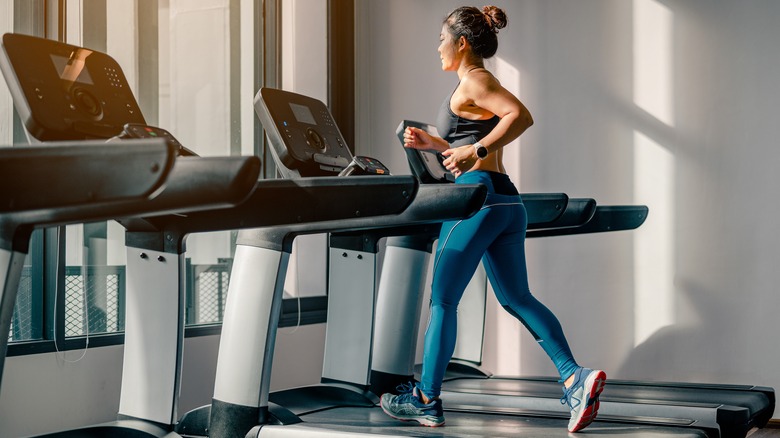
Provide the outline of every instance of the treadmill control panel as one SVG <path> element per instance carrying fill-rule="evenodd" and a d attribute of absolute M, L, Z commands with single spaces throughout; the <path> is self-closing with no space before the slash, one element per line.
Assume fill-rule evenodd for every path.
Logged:
<path fill-rule="evenodd" d="M 338 176 L 361 175 L 390 175 L 389 169 L 376 159 L 364 156 L 355 156 L 352 161 Z"/>
<path fill-rule="evenodd" d="M 276 158 L 281 162 L 281 166 L 300 171 L 302 176 L 336 175 L 352 163 L 353 157 L 330 112 L 323 102 L 310 97 L 282 90 L 270 88 L 262 88 L 255 99 L 256 112 L 268 135 Z"/>
<path fill-rule="evenodd" d="M 105 139 L 119 135 L 126 123 L 146 124 L 140 108 L 118 63 L 107 54 L 47 39 L 12 33 L 3 35 L 0 57 L 0 67 L 6 79 L 18 113 L 30 134 L 42 141 L 52 140 Z"/>

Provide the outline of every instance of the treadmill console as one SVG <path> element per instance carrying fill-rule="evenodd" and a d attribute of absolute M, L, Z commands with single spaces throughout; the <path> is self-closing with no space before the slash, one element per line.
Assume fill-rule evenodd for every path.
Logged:
<path fill-rule="evenodd" d="M 404 147 L 411 170 L 421 183 L 450 183 L 455 181 L 455 177 L 446 168 L 443 164 L 444 157 L 438 153 L 409 148 Z M 407 127 L 413 127 L 421 129 L 434 136 L 438 136 L 438 132 L 435 126 L 419 122 L 408 120 L 403 120 L 396 129 L 396 133 L 402 145 L 404 144 L 404 132 Z"/>
<path fill-rule="evenodd" d="M 146 124 L 144 118 L 119 64 L 107 54 L 51 40 L 24 35 L 8 33 L 3 36 L 0 57 L 0 67 L 7 82 L 17 111 L 30 134 L 41 141 L 57 140 L 104 139 L 119 135 L 126 123 Z"/>
<path fill-rule="evenodd" d="M 339 173 L 339 176 L 360 175 L 390 175 L 389 169 L 376 159 L 363 156 L 355 156 L 352 161 L 344 170 Z"/>
<path fill-rule="evenodd" d="M 185 147 L 167 130 L 157 127 L 133 123 L 124 124 L 123 131 L 113 139 L 137 139 L 160 138 L 164 139 L 166 142 L 174 146 L 178 156 L 198 156 L 195 152 Z"/>
<path fill-rule="evenodd" d="M 261 88 L 255 99 L 255 109 L 269 139 L 279 170 L 283 177 L 337 175 L 353 163 L 353 157 L 330 112 L 323 102 L 310 97 L 282 90 L 270 88 Z"/>

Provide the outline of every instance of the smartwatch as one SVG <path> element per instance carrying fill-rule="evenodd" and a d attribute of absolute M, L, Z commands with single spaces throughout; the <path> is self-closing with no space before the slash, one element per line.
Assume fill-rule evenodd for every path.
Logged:
<path fill-rule="evenodd" d="M 475 149 L 477 157 L 481 160 L 483 160 L 487 157 L 488 153 L 488 149 L 483 145 L 478 142 L 473 145 Z"/>

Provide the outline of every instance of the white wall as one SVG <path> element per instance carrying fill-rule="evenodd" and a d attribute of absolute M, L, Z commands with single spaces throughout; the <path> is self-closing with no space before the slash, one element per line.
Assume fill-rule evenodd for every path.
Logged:
<path fill-rule="evenodd" d="M 0 396 L 0 436 L 10 438 L 41 434 L 115 420 L 119 405 L 119 392 L 121 380 L 123 350 L 121 346 L 90 348 L 82 358 L 83 351 L 76 351 L 13 357 L 7 358 Z M 275 390 L 319 382 L 324 344 L 324 323 L 296 328 L 283 328 L 278 330 L 271 388 Z M 219 336 L 188 338 L 185 343 L 183 374 L 179 414 L 210 403 L 213 391 Z M 311 356 L 301 361 L 301 352 Z"/>
<path fill-rule="evenodd" d="M 774 313 L 780 306 L 778 262 L 777 202 L 780 127 L 775 120 L 780 93 L 779 73 L 780 2 L 613 0 L 578 2 L 557 0 L 494 1 L 508 13 L 509 25 L 499 33 L 499 53 L 488 66 L 529 108 L 537 122 L 521 139 L 518 153 L 508 158 L 510 173 L 523 192 L 563 191 L 574 197 L 593 197 L 601 204 L 647 204 L 651 211 L 646 225 L 634 232 L 534 240 L 527 243 L 531 289 L 561 320 L 578 362 L 603 369 L 614 378 L 754 384 L 780 388 L 780 355 L 773 340 L 780 332 Z M 358 102 L 362 114 L 359 152 L 375 155 L 397 173 L 407 173 L 405 159 L 392 131 L 403 118 L 434 122 L 437 108 L 458 81 L 453 73 L 441 72 L 437 49 L 440 26 L 445 14 L 461 3 L 447 0 L 376 2 L 360 1 L 361 81 Z M 495 372 L 554 375 L 554 367 L 529 335 L 492 302 L 484 364 Z"/>

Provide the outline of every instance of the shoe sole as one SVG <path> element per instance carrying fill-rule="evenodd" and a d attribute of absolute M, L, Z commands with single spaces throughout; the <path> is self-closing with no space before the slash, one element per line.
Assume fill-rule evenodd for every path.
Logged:
<path fill-rule="evenodd" d="M 424 426 L 429 427 L 437 427 L 444 426 L 445 422 L 444 420 L 440 421 L 423 417 L 401 417 L 397 416 L 392 413 L 386 408 L 384 404 L 384 400 L 380 400 L 380 406 L 385 413 L 389 416 L 397 420 L 409 422 L 415 421 Z"/>
<path fill-rule="evenodd" d="M 580 412 L 573 427 L 569 428 L 569 432 L 576 432 L 583 429 L 592 423 L 597 416 L 600 403 L 598 399 L 605 386 L 606 378 L 606 373 L 600 370 L 596 370 L 587 377 L 584 385 L 587 390 L 587 397 L 582 397 L 587 400 L 585 409 Z"/>

